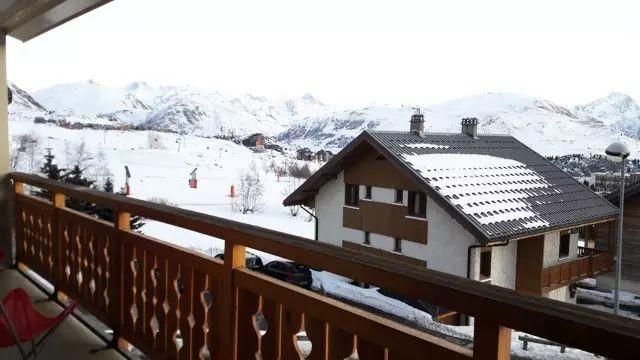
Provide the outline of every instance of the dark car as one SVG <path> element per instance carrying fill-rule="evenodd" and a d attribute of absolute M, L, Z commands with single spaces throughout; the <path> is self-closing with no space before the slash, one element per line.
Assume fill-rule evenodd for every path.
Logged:
<path fill-rule="evenodd" d="M 247 252 L 245 261 L 245 265 L 248 269 L 256 271 L 261 271 L 263 267 L 263 263 L 261 259 L 261 258 L 254 254 Z M 224 253 L 220 253 L 220 254 L 215 255 L 215 258 L 222 260 L 224 260 Z"/>
<path fill-rule="evenodd" d="M 306 288 L 310 288 L 312 283 L 312 277 L 310 269 L 303 265 L 285 261 L 271 261 L 264 266 L 262 271 L 267 275 L 298 286 Z"/>

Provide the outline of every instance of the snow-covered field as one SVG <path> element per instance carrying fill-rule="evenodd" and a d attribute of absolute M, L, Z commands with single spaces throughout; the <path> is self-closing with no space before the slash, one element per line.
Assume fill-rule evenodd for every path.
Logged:
<path fill-rule="evenodd" d="M 17 170 L 37 172 L 46 147 L 51 149 L 61 167 L 68 166 L 79 158 L 77 147 L 81 142 L 85 142 L 87 155 L 82 160 L 93 168 L 106 168 L 95 172 L 95 176 L 104 177 L 111 173 L 117 190 L 124 184 L 124 165 L 128 166 L 131 172 L 131 196 L 140 199 L 162 198 L 175 206 L 260 226 L 313 239 L 314 224 L 306 213 L 301 211 L 295 218 L 282 204 L 282 200 L 293 185 L 288 177 L 278 178 L 274 172 L 265 169 L 295 161 L 283 154 L 271 151 L 256 153 L 231 141 L 173 134 L 142 131 L 69 130 L 53 125 L 38 124 L 22 121 L 10 121 L 10 130 L 12 137 L 29 133 L 40 140 L 41 146 L 32 163 L 23 157 Z M 313 288 L 331 296 L 362 304 L 405 319 L 419 326 L 470 342 L 473 336 L 473 328 L 448 326 L 434 322 L 430 315 L 394 299 L 381 295 L 376 288 L 365 289 L 350 284 L 350 279 L 325 272 L 313 271 Z M 255 214 L 241 214 L 232 210 L 229 192 L 232 185 L 237 187 L 240 172 L 249 168 L 251 162 L 256 164 L 265 188 L 263 212 Z M 142 232 L 156 238 L 211 255 L 222 252 L 225 241 L 155 221 L 147 220 Z M 589 354 L 569 348 L 566 354 L 560 354 L 558 347 L 530 344 L 529 351 L 521 350 L 522 343 L 517 338 L 520 333 L 514 332 L 512 339 L 512 351 L 517 355 L 537 359 L 591 358 Z M 149 133 L 158 134 L 165 149 L 149 149 Z M 198 167 L 198 189 L 188 188 L 189 172 Z M 264 263 L 278 258 L 276 255 L 250 250 L 262 257 Z M 313 170 L 319 167 L 319 163 L 310 163 Z"/>

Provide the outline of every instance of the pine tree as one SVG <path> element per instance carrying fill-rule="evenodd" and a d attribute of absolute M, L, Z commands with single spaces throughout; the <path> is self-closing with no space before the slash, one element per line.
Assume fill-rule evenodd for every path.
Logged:
<path fill-rule="evenodd" d="M 83 173 L 84 171 L 77 163 L 71 171 L 67 172 L 64 176 L 62 180 L 68 183 L 89 188 L 94 188 L 95 181 L 85 178 Z M 66 198 L 66 207 L 75 210 L 91 215 L 95 214 L 97 210 L 97 207 L 94 203 L 72 198 Z"/>
<path fill-rule="evenodd" d="M 40 172 L 47 178 L 53 180 L 61 180 L 64 169 L 59 168 L 57 164 L 54 163 L 55 155 L 54 156 L 50 148 L 48 148 L 45 156 L 45 161 L 41 168 L 40 167 Z M 45 189 L 40 190 L 35 192 L 35 195 L 41 197 L 51 200 L 53 197 L 52 193 Z"/>
<path fill-rule="evenodd" d="M 113 222 L 115 218 L 114 213 L 112 209 L 100 207 L 98 206 L 96 210 L 95 215 L 99 218 L 106 221 Z M 141 228 L 144 224 L 141 217 L 136 215 L 132 215 L 130 219 L 130 230 L 137 230 Z M 114 187 L 111 178 L 107 178 L 103 187 L 103 191 L 106 193 L 113 194 L 114 192 Z M 115 194 L 126 196 L 123 191 L 122 191 Z"/>

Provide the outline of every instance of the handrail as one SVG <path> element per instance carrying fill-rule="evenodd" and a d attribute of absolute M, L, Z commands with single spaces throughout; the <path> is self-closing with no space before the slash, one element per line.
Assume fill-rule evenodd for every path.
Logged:
<path fill-rule="evenodd" d="M 8 175 L 17 184 L 25 183 L 74 198 L 91 201 L 120 213 L 134 214 L 226 240 L 226 251 L 232 251 L 228 245 L 240 245 L 275 254 L 292 260 L 378 286 L 407 297 L 418 299 L 464 313 L 476 318 L 476 327 L 489 323 L 522 331 L 554 341 L 595 353 L 616 358 L 626 358 L 640 347 L 640 323 L 634 320 L 543 298 L 530 296 L 505 288 L 480 283 L 437 271 L 401 263 L 393 260 L 309 240 L 305 238 L 192 211 L 111 194 L 46 179 L 36 175 L 15 172 Z"/>

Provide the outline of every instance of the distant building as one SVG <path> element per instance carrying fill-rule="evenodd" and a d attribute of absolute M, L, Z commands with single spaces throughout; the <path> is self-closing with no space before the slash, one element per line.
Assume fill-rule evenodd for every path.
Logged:
<path fill-rule="evenodd" d="M 266 144 L 265 147 L 267 149 L 276 151 L 281 152 L 283 152 L 283 150 L 282 146 L 275 144 Z"/>
<path fill-rule="evenodd" d="M 333 157 L 333 153 L 331 151 L 323 150 L 319 150 L 319 151 L 315 153 L 314 158 L 315 156 L 315 160 L 325 162 L 329 160 Z"/>
<path fill-rule="evenodd" d="M 265 136 L 261 133 L 255 133 L 242 140 L 242 145 L 246 146 L 247 147 L 264 148 L 266 143 Z"/>
<path fill-rule="evenodd" d="M 314 155 L 316 155 L 308 148 L 302 148 L 297 150 L 297 159 L 300 160 L 310 161 L 314 159 Z"/>
<path fill-rule="evenodd" d="M 619 189 L 620 185 L 620 172 L 598 172 L 591 175 L 591 185 L 595 191 L 608 193 Z M 640 172 L 627 172 L 625 175 L 625 182 L 627 185 L 634 184 L 640 182 Z"/>
<path fill-rule="evenodd" d="M 364 131 L 283 201 L 286 206 L 303 205 L 315 208 L 316 222 L 316 240 L 395 260 L 513 289 L 526 293 L 566 301 L 576 301 L 569 285 L 583 278 L 611 270 L 612 258 L 609 252 L 580 247 L 578 243 L 595 244 L 594 239 L 580 238 L 580 233 L 593 237 L 594 231 L 580 231 L 587 226 L 611 232 L 618 209 L 512 136 L 477 134 L 477 118 L 463 118 L 461 133 L 424 133 L 424 117 L 419 113 L 412 116 L 410 131 Z"/>

